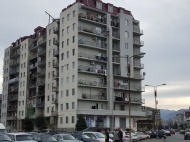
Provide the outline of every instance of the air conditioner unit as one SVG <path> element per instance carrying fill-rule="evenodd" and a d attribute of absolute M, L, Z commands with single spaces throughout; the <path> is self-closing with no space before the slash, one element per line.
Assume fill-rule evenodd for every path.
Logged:
<path fill-rule="evenodd" d="M 90 61 L 90 64 L 93 65 L 94 65 L 94 61 Z"/>

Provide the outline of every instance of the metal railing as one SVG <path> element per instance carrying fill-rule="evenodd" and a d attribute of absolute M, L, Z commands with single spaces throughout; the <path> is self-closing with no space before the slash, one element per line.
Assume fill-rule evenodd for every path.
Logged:
<path fill-rule="evenodd" d="M 92 60 L 105 61 L 106 62 L 108 58 L 106 57 L 95 55 L 88 54 L 86 53 L 81 52 L 79 53 L 78 54 L 79 59 L 80 58 L 84 58 Z"/>
<path fill-rule="evenodd" d="M 79 99 L 87 99 L 98 100 L 102 101 L 100 100 L 107 100 L 107 99 L 106 95 L 90 94 L 83 93 L 81 98 Z"/>
<path fill-rule="evenodd" d="M 10 56 L 12 57 L 17 56 L 21 55 L 20 54 L 20 51 L 16 51 L 12 52 Z"/>
<path fill-rule="evenodd" d="M 38 61 L 38 66 L 45 65 L 46 63 L 46 61 L 40 61 L 39 63 Z"/>
<path fill-rule="evenodd" d="M 9 93 L 14 91 L 18 91 L 18 86 L 14 86 L 16 87 L 13 87 L 8 90 L 9 92 Z"/>
<path fill-rule="evenodd" d="M 144 41 L 142 41 L 134 39 L 133 42 L 134 44 L 143 45 L 144 45 Z"/>
<path fill-rule="evenodd" d="M 38 86 L 43 85 L 45 84 L 45 80 L 40 80 L 42 81 L 37 81 L 37 84 Z"/>
<path fill-rule="evenodd" d="M 140 28 L 133 27 L 133 32 L 140 34 L 143 34 L 143 30 L 138 29 Z"/>
<path fill-rule="evenodd" d="M 78 85 L 81 86 L 87 86 L 100 87 L 106 87 L 106 85 L 104 83 L 95 81 L 84 80 L 80 79 L 79 81 L 78 79 Z"/>
<path fill-rule="evenodd" d="M 8 106 L 7 110 L 16 110 L 17 109 L 17 105 L 11 105 L 13 106 Z"/>
<path fill-rule="evenodd" d="M 55 92 L 59 91 L 59 86 L 52 86 L 52 91 Z"/>
<path fill-rule="evenodd" d="M 90 13 L 87 14 L 79 13 L 78 17 L 84 19 L 88 20 L 88 21 L 97 23 L 106 24 L 106 17 L 102 15 L 98 15 L 93 13 L 90 14 Z"/>
<path fill-rule="evenodd" d="M 119 46 L 113 45 L 112 50 L 119 51 L 120 51 L 120 50 Z"/>
<path fill-rule="evenodd" d="M 13 61 L 12 61 L 8 64 L 11 66 L 16 65 L 20 63 L 20 60 L 15 60 Z"/>
<path fill-rule="evenodd" d="M 118 33 L 112 32 L 112 36 L 115 38 L 120 39 L 120 35 Z"/>
<path fill-rule="evenodd" d="M 15 70 L 11 70 L 10 69 L 9 74 L 12 74 L 19 73 L 19 69 L 13 69 Z"/>
<path fill-rule="evenodd" d="M 142 74 L 135 73 L 134 76 L 134 78 L 139 79 L 144 79 L 144 75 Z"/>
<path fill-rule="evenodd" d="M 59 28 L 58 27 L 54 27 L 53 32 L 55 33 L 59 32 Z"/>
<path fill-rule="evenodd" d="M 104 40 L 103 42 L 101 41 L 94 41 L 96 42 L 84 40 L 80 39 L 79 41 L 78 39 L 78 44 L 80 45 L 84 45 L 98 48 L 102 49 L 100 48 L 107 49 L 107 44 Z"/>
<path fill-rule="evenodd" d="M 42 54 L 46 53 L 46 50 L 40 50 L 38 53 L 38 55 L 42 55 Z"/>
<path fill-rule="evenodd" d="M 79 26 L 78 29 L 80 32 L 84 32 L 97 35 L 99 36 L 103 36 L 106 37 L 107 35 L 106 30 L 99 27 L 94 27 L 90 28 L 92 27 L 87 27 Z"/>
<path fill-rule="evenodd" d="M 113 60 L 113 63 L 120 63 L 120 58 L 113 58 L 112 62 Z"/>
<path fill-rule="evenodd" d="M 53 62 L 53 68 L 59 67 L 59 62 Z"/>
<path fill-rule="evenodd" d="M 52 74 L 52 78 L 55 79 L 59 78 L 59 73 L 55 73 L 57 74 Z"/>
<path fill-rule="evenodd" d="M 38 45 L 44 44 L 46 42 L 46 38 L 42 36 L 38 39 Z"/>
<path fill-rule="evenodd" d="M 59 39 L 55 39 L 54 41 L 53 39 L 53 43 L 54 45 L 58 45 L 59 43 Z"/>
<path fill-rule="evenodd" d="M 105 75 L 107 70 L 104 70 L 91 67 L 87 66 L 79 65 L 78 67 L 78 71 L 88 72 L 92 73 L 96 73 Z"/>
<path fill-rule="evenodd" d="M 36 107 L 44 107 L 44 102 L 39 102 L 41 103 L 36 103 Z"/>
<path fill-rule="evenodd" d="M 117 89 L 122 89 L 129 90 L 129 86 L 128 83 L 124 83 L 114 82 L 114 88 Z M 145 91 L 145 87 L 136 85 L 130 85 L 130 90 L 133 91 Z"/>
<path fill-rule="evenodd" d="M 142 64 L 138 62 L 134 62 L 133 66 L 134 64 L 134 67 L 143 68 L 144 68 L 144 64 Z"/>
<path fill-rule="evenodd" d="M 9 101 L 14 101 L 18 100 L 18 95 L 9 95 L 8 100 Z"/>
<path fill-rule="evenodd" d="M 9 80 L 9 84 L 16 83 L 20 82 L 19 81 L 19 78 L 14 78 Z"/>
<path fill-rule="evenodd" d="M 121 70 L 119 69 L 114 69 L 113 72 L 114 75 L 121 75 Z"/>

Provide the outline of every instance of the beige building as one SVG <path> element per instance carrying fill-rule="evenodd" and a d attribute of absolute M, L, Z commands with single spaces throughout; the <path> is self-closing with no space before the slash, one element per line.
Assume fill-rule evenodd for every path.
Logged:
<path fill-rule="evenodd" d="M 77 0 L 75 3 L 62 10 L 58 19 L 54 19 L 46 28 L 38 27 L 35 30 L 33 35 L 21 38 L 14 43 L 9 47 L 5 49 L 4 68 L 3 97 L 6 99 L 2 99 L 2 122 L 6 125 L 9 130 L 21 129 L 23 119 L 27 116 L 33 119 L 43 113 L 47 120 L 50 127 L 74 130 L 78 115 L 82 114 L 86 121 L 88 127 L 104 128 L 107 127 L 119 127 L 124 128 L 129 127 L 129 111 L 128 107 L 129 101 L 129 79 L 130 84 L 132 128 L 136 129 L 136 121 L 138 118 L 147 115 L 140 108 L 145 101 L 140 94 L 144 91 L 144 87 L 141 87 L 141 81 L 145 78 L 141 71 L 145 67 L 141 62 L 142 55 L 140 55 L 143 44 L 139 37 L 144 34 L 140 28 L 139 21 L 134 19 L 130 11 L 96 0 L 91 1 L 85 0 Z M 127 56 L 130 57 L 130 79 L 128 73 L 129 67 L 127 64 Z"/>

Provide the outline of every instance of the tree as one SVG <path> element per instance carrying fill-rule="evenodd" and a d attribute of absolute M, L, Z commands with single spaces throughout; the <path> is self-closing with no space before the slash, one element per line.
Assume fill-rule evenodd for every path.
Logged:
<path fill-rule="evenodd" d="M 24 121 L 23 127 L 26 132 L 29 132 L 33 130 L 34 128 L 34 124 L 32 120 L 30 118 L 26 117 Z"/>
<path fill-rule="evenodd" d="M 47 124 L 44 116 L 43 115 L 39 115 L 35 120 L 35 125 L 38 129 L 38 130 L 42 131 L 40 130 L 45 129 L 47 128 Z"/>
<path fill-rule="evenodd" d="M 178 125 L 177 122 L 175 122 L 172 128 L 174 129 L 178 129 Z"/>
<path fill-rule="evenodd" d="M 77 122 L 75 126 L 77 131 L 81 131 L 87 128 L 87 125 L 83 116 L 81 115 L 79 115 Z"/>
<path fill-rule="evenodd" d="M 180 126 L 180 129 L 184 129 L 184 126 L 182 122 L 179 126 Z"/>
<path fill-rule="evenodd" d="M 153 128 L 153 125 L 149 123 L 147 126 L 147 129 L 150 130 Z"/>
<path fill-rule="evenodd" d="M 164 126 L 160 124 L 158 126 L 158 130 L 164 129 Z"/>

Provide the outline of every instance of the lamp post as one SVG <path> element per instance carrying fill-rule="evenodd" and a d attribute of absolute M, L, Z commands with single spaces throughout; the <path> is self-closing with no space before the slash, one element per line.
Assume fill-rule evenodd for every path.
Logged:
<path fill-rule="evenodd" d="M 155 118 L 156 126 L 157 136 L 157 140 L 158 138 L 158 127 L 156 113 L 157 115 L 157 99 L 156 101 L 157 95 L 157 87 L 159 86 L 163 86 L 167 84 L 161 84 L 159 85 L 154 86 L 152 85 L 146 85 L 144 86 L 149 86 L 154 87 L 154 91 L 155 101 L 155 111 L 156 109 Z"/>
<path fill-rule="evenodd" d="M 130 83 L 131 69 L 131 58 L 135 57 L 136 56 L 143 56 L 147 53 L 142 52 L 141 53 L 133 55 L 134 56 L 127 56 L 129 55 L 123 56 L 116 56 L 118 55 L 112 57 L 119 58 L 127 58 L 127 74 L 129 79 L 128 83 L 129 91 L 129 102 L 128 100 L 129 104 L 128 106 L 129 110 L 129 115 L 128 113 L 129 117 L 129 134 L 130 138 L 129 136 L 129 142 L 132 142 L 131 135 L 131 104 L 130 89 Z"/>

